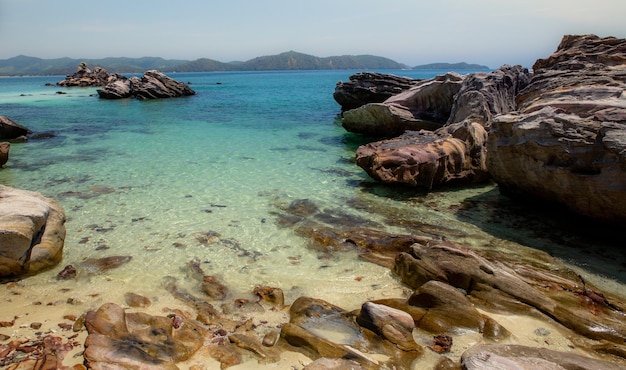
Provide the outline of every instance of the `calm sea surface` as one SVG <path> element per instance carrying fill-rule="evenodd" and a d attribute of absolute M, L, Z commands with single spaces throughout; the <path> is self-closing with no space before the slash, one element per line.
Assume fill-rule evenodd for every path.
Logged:
<path fill-rule="evenodd" d="M 257 284 L 282 287 L 289 303 L 302 294 L 322 298 L 348 309 L 357 308 L 364 299 L 400 294 L 402 289 L 388 270 L 359 260 L 355 254 L 343 253 L 323 259 L 307 248 L 308 240 L 276 222 L 276 211 L 295 200 L 307 199 L 322 209 L 352 215 L 384 224 L 389 231 L 434 236 L 444 236 L 476 248 L 522 251 L 535 247 L 555 255 L 616 292 L 624 288 L 626 263 L 620 243 L 599 233 L 570 228 L 565 220 L 544 211 L 517 205 L 500 196 L 494 184 L 461 189 L 446 189 L 429 193 L 377 185 L 353 162 L 354 151 L 364 140 L 343 130 L 337 116 L 341 109 L 332 98 L 336 81 L 346 81 L 355 71 L 302 71 L 294 72 L 249 72 L 169 74 L 175 79 L 190 83 L 197 96 L 154 101 L 120 100 L 99 100 L 95 88 L 62 88 L 45 84 L 58 82 L 64 76 L 0 78 L 0 113 L 38 133 L 53 133 L 52 137 L 11 145 L 10 161 L 0 172 L 0 184 L 36 191 L 60 202 L 68 216 L 64 261 L 56 268 L 23 281 L 35 295 L 44 294 L 55 281 L 55 276 L 65 264 L 81 265 L 85 259 L 119 255 L 132 256 L 130 263 L 104 273 L 84 273 L 73 289 L 83 295 L 98 289 L 102 301 L 120 300 L 119 295 L 129 290 L 155 298 L 168 294 L 161 289 L 164 277 L 172 275 L 184 283 L 187 262 L 198 259 L 206 273 L 218 276 L 234 291 L 249 292 Z M 382 71 L 417 78 L 431 77 L 443 71 Z"/>

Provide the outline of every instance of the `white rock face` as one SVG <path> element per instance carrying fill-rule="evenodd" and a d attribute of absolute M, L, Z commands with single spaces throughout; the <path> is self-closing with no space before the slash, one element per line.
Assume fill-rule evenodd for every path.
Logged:
<path fill-rule="evenodd" d="M 55 265 L 61 261 L 65 235 L 65 213 L 61 206 L 55 201 L 45 197 L 38 193 L 4 186 L 0 185 L 0 278 L 7 277 L 15 277 L 30 274 Z"/>

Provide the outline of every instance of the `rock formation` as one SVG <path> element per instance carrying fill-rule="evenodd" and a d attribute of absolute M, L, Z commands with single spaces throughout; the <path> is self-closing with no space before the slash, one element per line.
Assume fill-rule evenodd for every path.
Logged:
<path fill-rule="evenodd" d="M 66 76 L 64 80 L 57 82 L 57 86 L 70 87 L 90 87 L 103 86 L 113 81 L 116 77 L 110 74 L 105 69 L 96 66 L 93 70 L 89 69 L 86 63 L 82 62 L 78 66 L 77 70 L 74 74 Z"/>
<path fill-rule="evenodd" d="M 65 215 L 61 206 L 56 202 L 43 196 L 38 193 L 16 189 L 0 185 L 0 278 L 11 278 L 31 274 L 58 264 L 62 257 L 65 235 Z"/>
<path fill-rule="evenodd" d="M 353 109 L 369 103 L 381 103 L 392 96 L 410 88 L 420 81 L 410 78 L 387 74 L 383 74 L 372 72 L 361 72 L 350 76 L 348 82 L 337 82 L 333 96 L 336 102 L 341 105 L 343 111 Z"/>
<path fill-rule="evenodd" d="M 346 117 L 372 111 L 375 105 L 377 112 L 385 112 L 382 119 L 362 120 L 372 127 L 382 127 L 382 133 L 402 132 L 410 126 L 403 124 L 391 126 L 387 122 L 399 122 L 403 120 L 395 112 L 406 112 L 411 117 L 403 121 L 430 125 L 431 130 L 440 125 L 435 131 L 406 131 L 399 137 L 367 144 L 359 147 L 356 153 L 356 161 L 372 178 L 389 183 L 398 183 L 430 189 L 440 184 L 458 182 L 479 182 L 489 178 L 486 161 L 486 149 L 487 131 L 495 115 L 514 110 L 514 97 L 529 81 L 528 71 L 518 66 L 504 66 L 496 71 L 465 76 L 451 74 L 431 80 L 391 98 L 379 105 L 370 104 L 344 113 L 344 126 Z"/>
<path fill-rule="evenodd" d="M 0 140 L 13 140 L 17 139 L 21 137 L 25 137 L 32 133 L 29 129 L 19 124 L 4 116 L 0 116 Z"/>
<path fill-rule="evenodd" d="M 100 97 L 104 99 L 119 99 L 133 97 L 142 100 L 178 97 L 194 95 L 195 91 L 190 88 L 187 84 L 175 80 L 156 70 L 150 70 L 145 72 L 141 79 L 135 76 L 128 78 L 116 74 L 116 79 L 97 91 Z"/>
<path fill-rule="evenodd" d="M 610 37 L 602 38 L 592 35 L 564 37 L 554 54 L 548 58 L 538 60 L 533 67 L 534 75 L 530 84 L 516 96 L 517 111 L 496 117 L 490 131 L 488 142 L 488 170 L 502 191 L 510 195 L 558 203 L 578 213 L 598 219 L 626 225 L 626 40 Z"/>

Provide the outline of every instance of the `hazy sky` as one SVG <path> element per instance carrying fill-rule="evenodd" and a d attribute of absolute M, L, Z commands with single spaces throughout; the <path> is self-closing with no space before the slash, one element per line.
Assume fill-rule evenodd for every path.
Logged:
<path fill-rule="evenodd" d="M 0 60 L 20 55 L 48 58 L 68 57 L 83 58 L 160 56 L 169 59 L 187 59 L 208 58 L 225 62 L 275 54 L 291 50 L 322 57 L 349 54 L 369 54 L 383 56 L 411 66 L 434 62 L 464 62 L 484 64 L 496 69 L 503 64 L 519 64 L 530 67 L 537 58 L 549 57 L 565 34 L 589 34 L 626 38 L 626 0 L 532 0 L 520 1 L 498 0 L 312 0 L 156 0 L 0 0 Z"/>

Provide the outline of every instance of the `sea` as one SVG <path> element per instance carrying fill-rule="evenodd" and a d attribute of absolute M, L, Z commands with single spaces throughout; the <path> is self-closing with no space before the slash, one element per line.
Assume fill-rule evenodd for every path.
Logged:
<path fill-rule="evenodd" d="M 284 71 L 169 73 L 170 77 L 190 84 L 196 96 L 148 101 L 99 99 L 95 88 L 63 88 L 53 85 L 65 76 L 11 77 L 0 78 L 0 114 L 32 130 L 35 136 L 24 143 L 12 143 L 9 162 L 0 171 L 0 184 L 38 192 L 61 203 L 67 217 L 63 260 L 58 266 L 17 282 L 21 295 L 11 297 L 15 310 L 25 310 L 35 302 L 57 304 L 82 302 L 81 311 L 110 301 L 124 305 L 124 293 L 131 292 L 149 297 L 156 306 L 183 306 L 164 289 L 164 280 L 173 278 L 184 288 L 199 295 L 197 282 L 188 274 L 190 261 L 197 261 L 206 275 L 215 276 L 228 287 L 232 297 L 249 297 L 258 285 L 282 288 L 287 305 L 300 296 L 318 297 L 348 310 L 358 309 L 365 300 L 405 296 L 410 293 L 387 268 L 362 260 L 356 251 L 343 250 L 325 254 L 311 247 L 311 238 L 280 222 L 280 216 L 291 203 L 304 200 L 321 210 L 366 224 L 365 219 L 390 233 L 446 238 L 479 250 L 498 249 L 522 256 L 539 251 L 552 255 L 595 284 L 615 293 L 623 293 L 626 282 L 626 251 L 610 227 L 574 221 L 571 215 L 540 206 L 516 202 L 500 194 L 495 183 L 436 189 L 432 191 L 379 184 L 355 164 L 355 149 L 372 139 L 346 132 L 341 125 L 341 108 L 332 98 L 337 81 L 347 81 L 356 70 Z M 109 270 L 96 269 L 85 261 L 113 256 L 130 256 L 129 262 Z M 415 78 L 429 78 L 447 71 L 419 70 L 384 70 L 376 71 Z M 58 281 L 57 274 L 67 265 L 75 266 L 79 275 L 71 281 Z"/>

